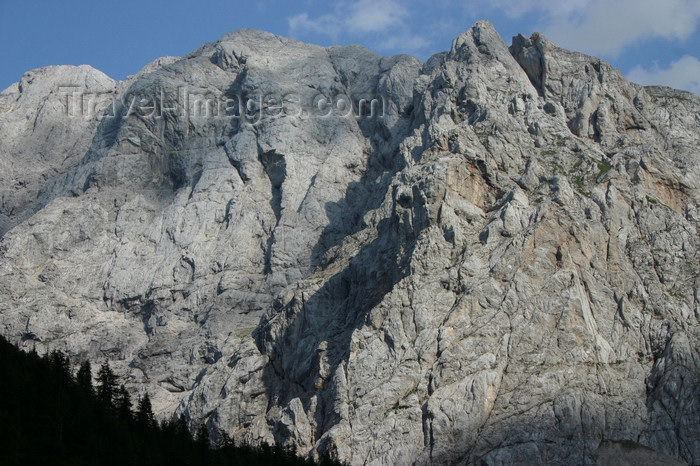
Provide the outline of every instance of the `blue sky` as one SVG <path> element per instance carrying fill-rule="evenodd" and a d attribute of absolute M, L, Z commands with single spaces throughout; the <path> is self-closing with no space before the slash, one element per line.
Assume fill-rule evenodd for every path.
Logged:
<path fill-rule="evenodd" d="M 127 1 L 115 2 L 87 1 L 25 1 L 0 0 L 0 89 L 4 89 L 30 69 L 53 64 L 89 64 L 116 79 L 123 79 L 157 57 L 168 55 L 181 56 L 226 33 L 244 27 L 256 28 L 322 45 L 359 43 L 383 55 L 407 53 L 424 60 L 434 53 L 449 49 L 452 39 L 480 19 L 490 19 L 507 43 L 518 32 L 529 35 L 537 30 L 564 47 L 604 58 L 623 71 L 628 78 L 643 84 L 664 84 L 700 93 L 700 0 L 406 0 L 347 0 L 341 1 L 303 0 L 299 1 L 267 0 L 239 2 L 211 1 Z"/>

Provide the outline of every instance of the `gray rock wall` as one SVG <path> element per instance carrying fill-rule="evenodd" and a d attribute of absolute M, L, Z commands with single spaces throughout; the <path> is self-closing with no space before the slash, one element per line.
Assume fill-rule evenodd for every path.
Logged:
<path fill-rule="evenodd" d="M 243 441 L 290 443 L 309 456 L 327 452 L 353 464 L 467 463 L 504 464 L 593 463 L 612 459 L 632 441 L 642 445 L 634 453 L 655 461 L 665 454 L 692 464 L 700 462 L 699 296 L 700 97 L 683 91 L 629 84 L 615 68 L 599 59 L 560 49 L 541 35 L 517 36 L 509 49 L 488 22 L 480 22 L 454 40 L 452 48 L 423 64 L 409 56 L 381 57 L 359 46 L 322 48 L 252 30 L 235 31 L 181 59 L 166 56 L 120 84 L 85 66 L 35 70 L 0 95 L 0 163 L 14 171 L 3 170 L 0 257 L 0 332 L 22 347 L 66 351 L 74 359 L 110 360 L 133 393 L 149 392 L 160 415 L 182 414 Z M 105 113 L 92 118 L 68 119 L 52 93 L 64 81 L 96 94 Z M 347 115 L 347 102 L 378 101 L 376 114 Z"/>

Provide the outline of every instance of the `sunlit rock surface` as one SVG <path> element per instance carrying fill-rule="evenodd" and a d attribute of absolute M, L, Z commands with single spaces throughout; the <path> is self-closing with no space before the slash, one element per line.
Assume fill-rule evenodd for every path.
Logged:
<path fill-rule="evenodd" d="M 479 22 L 424 64 L 409 56 L 382 57 L 360 46 L 322 48 L 254 30 L 235 31 L 181 59 L 166 56 L 120 83 L 87 66 L 34 69 L 0 95 L 0 332 L 23 348 L 67 351 L 72 361 L 108 359 L 135 395 L 147 391 L 162 416 L 177 414 L 243 441 L 293 443 L 302 454 L 328 453 L 352 464 L 471 463 L 492 464 L 619 464 L 619 458 L 700 463 L 700 236 L 700 97 L 686 92 L 629 83 L 607 62 L 557 47 L 541 35 L 515 37 L 509 48 L 488 22 Z"/>

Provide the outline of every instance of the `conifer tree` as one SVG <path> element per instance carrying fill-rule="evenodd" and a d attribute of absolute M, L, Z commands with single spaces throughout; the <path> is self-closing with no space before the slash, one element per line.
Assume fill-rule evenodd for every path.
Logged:
<path fill-rule="evenodd" d="M 175 431 L 175 435 L 191 440 L 192 438 L 184 414 L 177 417 L 174 423 Z"/>
<path fill-rule="evenodd" d="M 110 368 L 108 363 L 105 361 L 100 368 L 97 379 L 97 397 L 102 406 L 109 408 L 114 408 L 117 389 L 117 378 Z"/>
<path fill-rule="evenodd" d="M 48 358 L 48 362 L 55 371 L 60 374 L 70 376 L 70 362 L 68 358 L 61 352 L 57 350 L 53 350 L 50 354 Z"/>
<path fill-rule="evenodd" d="M 156 425 L 151 403 L 148 393 L 145 393 L 139 400 L 137 409 L 136 418 L 137 423 L 143 428 L 150 428 Z"/>
<path fill-rule="evenodd" d="M 80 366 L 78 371 L 76 375 L 76 381 L 78 385 L 84 393 L 89 394 L 93 393 L 92 377 L 91 366 L 89 360 L 85 360 Z"/>
<path fill-rule="evenodd" d="M 201 423 L 198 428 L 195 435 L 195 441 L 201 449 L 208 449 L 210 445 L 210 439 L 209 432 L 205 424 Z"/>
<path fill-rule="evenodd" d="M 127 420 L 132 418 L 132 402 L 129 394 L 124 385 L 122 384 L 117 391 L 115 403 L 117 412 L 120 418 Z"/>
<path fill-rule="evenodd" d="M 216 447 L 220 449 L 228 447 L 235 445 L 232 438 L 228 434 L 225 430 L 219 428 L 217 438 Z"/>
<path fill-rule="evenodd" d="M 88 360 L 81 364 L 78 377 L 73 378 L 70 372 L 66 373 L 67 358 L 57 352 L 41 357 L 35 354 L 21 352 L 0 336 L 0 464 L 195 464 L 199 465 L 220 464 L 247 464 L 315 465 L 313 461 L 306 462 L 295 456 L 293 449 L 264 444 L 260 446 L 237 446 L 225 432 L 219 431 L 218 449 L 212 447 L 206 425 L 200 425 L 193 440 L 185 415 L 160 425 L 155 422 L 149 397 L 145 394 L 139 401 L 136 416 L 131 414 L 131 400 L 124 386 L 119 384 L 107 363 L 101 365 L 96 384 L 97 394 L 87 394 L 85 389 L 93 386 Z M 110 400 L 108 409 L 96 409 L 97 399 Z M 339 464 L 326 458 L 324 464 Z"/>

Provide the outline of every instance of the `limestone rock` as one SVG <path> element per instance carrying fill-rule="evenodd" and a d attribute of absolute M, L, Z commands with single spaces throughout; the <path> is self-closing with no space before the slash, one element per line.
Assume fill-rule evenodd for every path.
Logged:
<path fill-rule="evenodd" d="M 254 30 L 238 30 L 180 59 L 166 57 L 119 84 L 87 67 L 36 70 L 0 94 L 0 163 L 15 170 L 4 174 L 0 274 L 0 330 L 22 347 L 67 351 L 73 360 L 108 358 L 133 392 L 149 391 L 160 415 L 180 415 L 231 434 L 237 441 L 282 442 L 311 457 L 326 452 L 352 464 L 472 463 L 491 464 L 606 464 L 630 448 L 646 462 L 672 458 L 692 464 L 700 462 L 700 305 L 700 213 L 700 97 L 678 90 L 629 84 L 615 68 L 599 59 L 561 49 L 541 35 L 517 36 L 509 48 L 488 22 L 479 22 L 424 64 L 409 56 L 382 57 L 360 46 L 322 48 Z M 52 90 L 63 82 L 99 91 L 105 111 L 91 120 L 66 120 Z"/>

